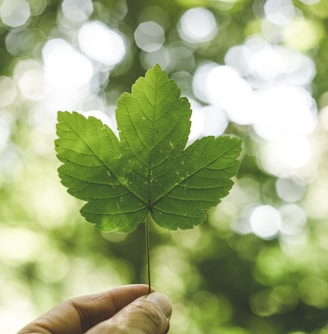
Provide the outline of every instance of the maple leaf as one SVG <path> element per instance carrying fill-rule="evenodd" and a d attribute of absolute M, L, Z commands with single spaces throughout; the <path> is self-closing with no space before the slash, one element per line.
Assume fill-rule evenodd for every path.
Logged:
<path fill-rule="evenodd" d="M 57 136 L 55 143 L 58 159 L 64 163 L 58 168 L 61 181 L 72 195 L 87 202 L 81 210 L 81 214 L 90 222 L 95 224 L 100 230 L 109 231 L 131 232 L 148 217 L 161 226 L 168 229 L 188 229 L 206 220 L 208 209 L 218 204 L 223 197 L 227 195 L 233 184 L 231 178 L 237 173 L 242 140 L 228 136 L 215 137 L 211 136 L 202 138 L 186 147 L 191 124 L 190 120 L 191 112 L 188 100 L 180 96 L 180 91 L 173 80 L 172 82 L 157 64 L 133 84 L 131 93 L 123 93 L 117 103 L 116 116 L 119 133 L 119 139 L 110 128 L 95 117 L 87 118 L 77 112 L 58 112 Z"/>

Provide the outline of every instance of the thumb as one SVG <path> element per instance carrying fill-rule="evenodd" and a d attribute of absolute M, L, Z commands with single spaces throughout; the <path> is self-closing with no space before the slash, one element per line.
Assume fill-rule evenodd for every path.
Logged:
<path fill-rule="evenodd" d="M 100 323 L 88 331 L 87 334 L 113 333 L 118 334 L 128 334 L 132 333 L 139 334 L 163 334 L 168 332 L 169 326 L 169 321 L 172 311 L 172 306 L 169 298 L 165 295 L 158 292 L 154 292 L 148 295 L 140 297 L 129 304 L 122 309 L 112 317 L 109 319 Z"/>

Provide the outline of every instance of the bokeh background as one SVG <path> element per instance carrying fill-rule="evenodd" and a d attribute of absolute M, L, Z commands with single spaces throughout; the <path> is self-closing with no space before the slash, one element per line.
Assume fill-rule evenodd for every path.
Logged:
<path fill-rule="evenodd" d="M 151 232 L 152 285 L 172 298 L 174 309 L 170 334 L 277 334 L 328 333 L 328 78 L 328 2 L 324 0 L 60 0 L 0 0 L 0 333 L 12 333 L 62 300 L 73 296 L 100 291 L 123 284 L 145 282 L 145 245 L 143 224 L 133 234 L 101 233 L 81 218 L 79 211 L 83 203 L 69 196 L 59 180 L 54 145 L 57 110 L 79 111 L 87 115 L 95 115 L 115 129 L 115 104 L 121 93 L 130 90 L 132 83 L 149 68 L 158 63 L 180 87 L 182 95 L 189 98 L 193 111 L 190 141 L 205 135 L 235 134 L 244 139 L 244 152 L 240 170 L 231 193 L 210 212 L 208 221 L 192 230 L 170 232 L 153 226 Z"/>

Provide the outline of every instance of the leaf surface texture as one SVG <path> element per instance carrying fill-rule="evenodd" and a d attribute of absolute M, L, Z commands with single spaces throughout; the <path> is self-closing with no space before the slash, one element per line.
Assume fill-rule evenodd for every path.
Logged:
<path fill-rule="evenodd" d="M 186 147 L 191 124 L 190 120 L 191 112 L 188 100 L 180 96 L 180 91 L 174 82 L 157 65 L 151 69 L 133 85 L 131 93 L 123 93 L 117 103 L 116 116 L 119 133 L 119 139 L 110 128 L 94 117 L 87 118 L 77 112 L 58 112 L 56 148 L 58 158 L 63 164 L 58 168 L 61 181 L 72 195 L 87 202 L 81 210 L 81 214 L 90 222 L 95 224 L 100 230 L 109 231 L 131 232 L 150 215 L 154 222 L 167 229 L 187 229 L 203 222 L 206 218 L 208 209 L 219 203 L 221 198 L 227 195 L 233 183 L 231 178 L 237 173 L 241 148 L 241 139 L 226 136 L 216 137 L 205 137 Z"/>

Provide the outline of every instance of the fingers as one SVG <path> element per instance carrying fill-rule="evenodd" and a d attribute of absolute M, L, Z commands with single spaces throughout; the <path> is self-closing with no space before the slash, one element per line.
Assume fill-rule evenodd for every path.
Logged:
<path fill-rule="evenodd" d="M 16 334 L 42 333 L 79 334 L 83 333 L 96 324 L 109 318 L 125 306 L 137 298 L 148 293 L 148 285 L 137 284 L 135 285 L 129 285 L 116 288 L 109 291 L 96 294 L 74 298 L 64 302 L 37 319 Z"/>
<path fill-rule="evenodd" d="M 106 320 L 89 330 L 86 334 L 108 334 L 112 333 L 119 334 L 128 334 L 132 333 L 139 334 L 163 334 L 168 332 L 169 326 L 169 321 L 172 311 L 172 306 L 170 300 L 163 294 L 157 292 L 153 292 L 147 296 L 140 297 L 122 309 L 110 319 Z"/>

